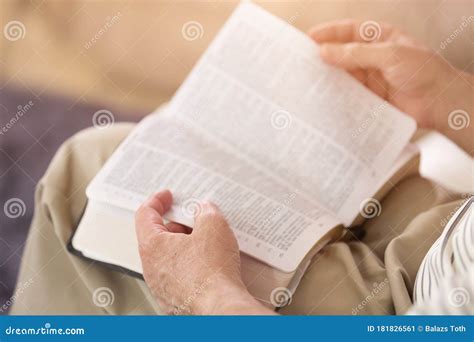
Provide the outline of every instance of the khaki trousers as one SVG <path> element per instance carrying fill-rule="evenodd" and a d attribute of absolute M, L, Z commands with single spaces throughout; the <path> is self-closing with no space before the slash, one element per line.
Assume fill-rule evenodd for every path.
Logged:
<path fill-rule="evenodd" d="M 117 124 L 110 128 L 100 130 L 91 128 L 77 134 L 62 145 L 37 188 L 35 213 L 25 250 L 11 314 L 161 314 L 143 281 L 71 255 L 66 247 L 86 205 L 85 188 L 117 146 L 134 126 L 130 124 Z M 439 235 L 448 219 L 460 204 L 460 196 L 449 193 L 431 182 L 419 177 L 413 177 L 398 183 L 383 200 L 381 214 L 363 224 L 366 232 L 362 240 L 332 243 L 326 247 L 315 257 L 288 306 L 279 311 L 283 314 L 403 314 L 412 304 L 412 292 L 417 271 L 424 255 Z M 113 297 L 108 306 L 95 305 L 94 291 L 103 287 L 110 288 Z"/>

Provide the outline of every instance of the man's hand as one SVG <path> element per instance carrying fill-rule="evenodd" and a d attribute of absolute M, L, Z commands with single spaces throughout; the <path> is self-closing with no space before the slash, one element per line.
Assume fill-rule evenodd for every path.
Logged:
<path fill-rule="evenodd" d="M 364 34 L 360 23 L 352 20 L 344 20 L 326 23 L 315 27 L 308 33 L 320 46 L 320 54 L 323 60 L 328 63 L 345 69 L 375 93 L 395 106 L 413 117 L 421 128 L 435 129 L 448 136 L 468 152 L 472 153 L 472 127 L 462 130 L 456 130 L 449 126 L 449 114 L 458 109 L 473 114 L 473 103 L 472 99 L 474 82 L 472 75 L 458 70 L 453 67 L 439 55 L 421 44 L 399 30 L 388 25 L 382 24 L 374 40 L 370 40 Z M 373 29 L 378 30 L 378 26 Z"/>
<path fill-rule="evenodd" d="M 171 314 L 266 314 L 273 313 L 259 304 L 248 292 L 241 279 L 239 250 L 235 236 L 217 207 L 209 203 L 203 203 L 196 217 L 194 230 L 176 223 L 164 224 L 162 216 L 172 205 L 172 194 L 165 190 L 154 195 L 139 208 L 136 214 L 136 228 L 145 281 L 151 290 L 160 307 L 165 311 Z"/>

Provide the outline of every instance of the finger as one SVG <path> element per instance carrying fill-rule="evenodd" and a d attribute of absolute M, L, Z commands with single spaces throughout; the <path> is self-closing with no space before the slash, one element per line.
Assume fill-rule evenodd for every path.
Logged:
<path fill-rule="evenodd" d="M 393 27 L 385 23 L 380 23 L 373 21 L 359 21 L 350 19 L 332 21 L 318 25 L 311 29 L 309 32 L 310 37 L 318 43 L 330 43 L 328 42 L 338 43 L 378 41 L 379 42 L 391 39 L 395 31 Z"/>
<path fill-rule="evenodd" d="M 400 60 L 396 53 L 397 53 L 398 48 L 395 44 L 389 43 L 376 43 L 372 44 L 364 43 L 349 43 L 347 44 L 325 44 L 321 45 L 320 52 L 321 58 L 328 63 L 348 70 L 359 69 L 378 69 L 383 70 L 392 66 L 396 62 Z"/>
<path fill-rule="evenodd" d="M 172 196 L 170 191 L 166 190 L 157 193 L 144 202 L 137 211 L 135 217 L 135 223 L 138 241 L 145 241 L 152 235 L 160 232 L 167 231 L 163 221 L 163 216 L 166 211 L 168 211 L 172 203 Z"/>
<path fill-rule="evenodd" d="M 358 23 L 354 20 L 346 19 L 344 20 L 339 20 L 327 22 L 316 26 L 310 29 L 309 33 L 310 37 L 318 43 L 334 42 L 343 43 L 354 41 L 358 38 L 359 34 L 353 34 L 357 31 Z"/>
<path fill-rule="evenodd" d="M 388 88 L 385 79 L 379 70 L 374 70 L 368 74 L 367 79 L 366 86 L 373 92 L 380 97 L 384 99 L 386 99 L 388 94 Z"/>
<path fill-rule="evenodd" d="M 231 230 L 226 220 L 221 212 L 216 205 L 206 202 L 201 204 L 200 209 L 195 218 L 195 229 L 193 230 L 193 234 L 201 235 L 214 234 L 227 234 L 227 232 Z"/>
<path fill-rule="evenodd" d="M 190 234 L 192 231 L 192 229 L 188 227 L 178 223 L 174 222 L 170 222 L 165 225 L 165 226 L 168 231 L 173 233 L 177 233 Z"/>
<path fill-rule="evenodd" d="M 350 74 L 362 84 L 364 84 L 365 85 L 367 81 L 367 71 L 363 69 L 353 69 L 355 70 L 350 70 Z"/>
<path fill-rule="evenodd" d="M 173 201 L 172 195 L 170 191 L 168 190 L 163 190 L 151 196 L 144 204 L 144 205 L 149 207 L 155 210 L 162 216 L 170 209 Z"/>
<path fill-rule="evenodd" d="M 379 70 L 373 70 L 355 69 L 349 71 L 352 76 L 362 84 L 364 85 L 377 95 L 382 98 L 386 99 L 388 90 L 386 84 L 386 82 L 383 76 Z"/>

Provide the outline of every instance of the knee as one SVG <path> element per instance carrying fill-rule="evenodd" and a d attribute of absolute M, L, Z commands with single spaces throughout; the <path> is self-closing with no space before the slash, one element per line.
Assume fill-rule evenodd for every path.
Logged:
<path fill-rule="evenodd" d="M 89 128 L 77 133 L 62 144 L 53 158 L 46 172 L 39 183 L 45 187 L 51 187 L 67 196 L 79 191 L 87 185 L 120 143 L 127 135 L 133 127 L 133 124 L 116 124 L 113 126 L 105 129 Z"/>
<path fill-rule="evenodd" d="M 80 156 L 85 155 L 90 157 L 103 158 L 107 159 L 128 134 L 130 132 L 134 125 L 129 123 L 120 123 L 110 127 L 103 129 L 92 127 L 80 131 L 67 140 L 63 144 L 57 154 L 60 154 L 62 147 L 73 154 Z"/>

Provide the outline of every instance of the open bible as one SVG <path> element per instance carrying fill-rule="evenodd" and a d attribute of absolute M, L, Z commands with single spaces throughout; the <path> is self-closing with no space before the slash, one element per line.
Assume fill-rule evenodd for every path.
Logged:
<path fill-rule="evenodd" d="M 236 9 L 168 105 L 142 120 L 121 144 L 87 188 L 88 205 L 70 244 L 71 250 L 85 257 L 122 268 L 140 276 L 142 271 L 134 228 L 134 212 L 147 197 L 160 189 L 171 189 L 176 202 L 164 218 L 192 227 L 194 215 L 202 200 L 212 201 L 220 207 L 237 237 L 242 256 L 242 275 L 249 290 L 258 300 L 280 306 L 274 289 L 294 291 L 312 257 L 327 243 L 340 237 L 346 229 L 366 218 L 380 214 L 378 199 L 402 178 L 417 171 L 417 150 L 408 143 L 417 126 L 413 120 L 376 96 L 346 73 L 324 64 L 319 58 L 316 44 L 310 38 L 287 23 L 250 3 L 242 3 Z"/>

